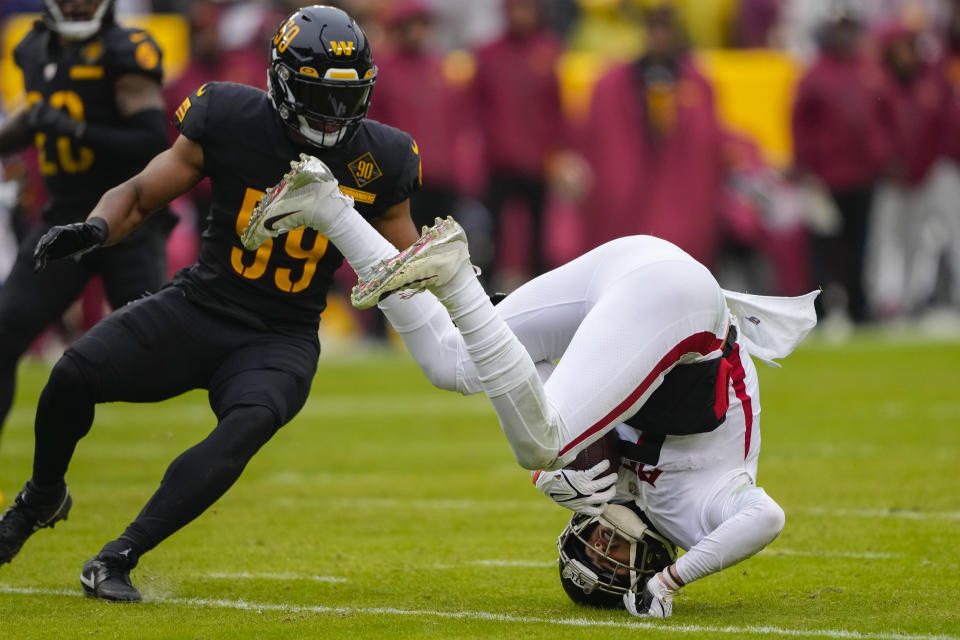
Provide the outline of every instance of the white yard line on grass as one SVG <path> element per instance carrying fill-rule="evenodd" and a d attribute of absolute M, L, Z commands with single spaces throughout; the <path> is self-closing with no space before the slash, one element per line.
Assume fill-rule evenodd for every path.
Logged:
<path fill-rule="evenodd" d="M 320 582 L 327 583 L 341 583 L 348 582 L 346 578 L 332 576 L 312 575 L 308 575 L 292 573 L 259 573 L 239 572 L 235 573 L 213 572 L 205 572 L 207 573 L 195 574 L 201 577 L 215 579 L 285 580 L 299 580 Z"/>
<path fill-rule="evenodd" d="M 481 620 L 506 623 L 551 625 L 588 628 L 592 627 L 605 628 L 656 630 L 660 632 L 689 633 L 770 635 L 793 637 L 821 637 L 848 640 L 960 640 L 960 636 L 877 632 L 861 632 L 853 630 L 831 629 L 795 629 L 772 626 L 720 626 L 677 624 L 672 621 L 655 622 L 594 620 L 585 618 L 551 618 L 502 614 L 478 611 L 439 611 L 402 609 L 390 607 L 332 607 L 317 605 L 297 605 L 282 603 L 260 603 L 241 600 L 154 597 L 149 599 L 148 603 L 260 612 L 277 611 L 288 613 L 316 613 L 320 614 L 427 617 L 450 619 Z M 18 595 L 81 596 L 81 592 L 68 590 L 13 587 L 0 585 L 0 594 Z"/>

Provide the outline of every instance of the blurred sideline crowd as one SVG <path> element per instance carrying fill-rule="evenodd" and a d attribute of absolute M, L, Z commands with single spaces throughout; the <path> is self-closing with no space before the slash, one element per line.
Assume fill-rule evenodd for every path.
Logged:
<path fill-rule="evenodd" d="M 956 316 L 960 302 L 960 1 L 948 0 L 426 0 L 330 0 L 358 20 L 372 42 L 378 74 L 369 117 L 410 132 L 422 153 L 422 189 L 411 202 L 418 225 L 451 213 L 468 231 L 473 259 L 482 268 L 489 288 L 505 291 L 614 237 L 646 232 L 674 242 L 712 269 L 724 287 L 759 293 L 795 296 L 822 285 L 820 316 L 838 326 L 916 320 L 937 312 Z M 266 88 L 267 42 L 283 17 L 303 2 L 119 0 L 119 14 L 179 13 L 190 27 L 187 66 L 164 86 L 170 118 L 185 96 L 207 81 L 226 80 Z M 726 121 L 718 108 L 714 80 L 701 66 L 697 51 L 717 49 L 775 49 L 795 61 L 799 71 L 782 125 L 792 141 L 792 157 L 778 158 L 758 138 Z M 6 160 L 0 191 L 0 280 L 10 268 L 20 238 L 45 201 L 34 154 Z M 211 195 L 204 182 L 174 207 L 180 221 L 168 243 L 170 273 L 194 261 Z M 574 87 L 576 107 L 565 93 L 561 60 L 573 52 L 590 61 L 589 86 Z M 83 331 L 101 316 L 106 303 L 93 283 L 70 324 Z M 0 22 L 19 12 L 39 12 L 39 0 L 4 0 Z M 366 316 L 353 318 L 375 335 L 380 329 Z"/>

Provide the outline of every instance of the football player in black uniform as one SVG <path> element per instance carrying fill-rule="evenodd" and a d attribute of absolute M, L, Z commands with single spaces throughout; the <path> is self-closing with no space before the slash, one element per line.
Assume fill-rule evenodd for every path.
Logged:
<path fill-rule="evenodd" d="M 270 93 L 231 83 L 208 83 L 184 100 L 175 116 L 182 135 L 136 176 L 106 193 L 83 224 L 53 228 L 37 245 L 37 262 L 70 256 L 121 240 L 153 212 L 209 175 L 214 196 L 197 264 L 181 271 L 171 285 L 108 316 L 70 347 L 54 368 L 37 407 L 34 474 L 0 522 L 0 564 L 11 559 L 34 529 L 51 525 L 67 515 L 71 498 L 63 479 L 76 444 L 91 428 L 95 403 L 117 401 L 154 402 L 197 388 L 206 388 L 218 424 L 204 440 L 178 457 L 169 467 L 156 493 L 125 532 L 84 565 L 80 579 L 86 594 L 109 600 L 140 600 L 128 576 L 140 557 L 213 504 L 236 480 L 253 454 L 301 409 L 307 397 L 319 356 L 318 323 L 333 274 L 343 257 L 326 238 L 307 228 L 296 229 L 251 251 L 244 250 L 239 239 L 261 194 L 281 179 L 291 160 L 306 150 L 326 161 L 364 216 L 396 247 L 406 246 L 419 237 L 409 214 L 409 196 L 419 187 L 419 156 L 413 139 L 398 130 L 365 118 L 377 72 L 365 34 L 347 14 L 331 7 L 311 6 L 295 12 L 279 29 L 271 46 Z"/>
<path fill-rule="evenodd" d="M 34 273 L 33 252 L 39 238 L 53 226 L 83 221 L 104 192 L 137 173 L 149 160 L 168 146 L 161 88 L 161 51 L 147 32 L 119 26 L 114 19 L 113 0 L 90 1 L 46 0 L 44 16 L 14 49 L 13 57 L 24 73 L 27 107 L 4 122 L 0 132 L 0 154 L 16 152 L 35 142 L 39 153 L 39 165 L 50 198 L 41 220 L 23 240 L 15 265 L 0 291 L 0 428 L 13 402 L 17 362 L 37 335 L 62 315 L 93 275 L 101 274 L 110 304 L 115 308 L 159 288 L 166 279 L 165 238 L 174 218 L 163 214 L 122 243 L 98 253 L 53 264 L 42 273 Z"/>

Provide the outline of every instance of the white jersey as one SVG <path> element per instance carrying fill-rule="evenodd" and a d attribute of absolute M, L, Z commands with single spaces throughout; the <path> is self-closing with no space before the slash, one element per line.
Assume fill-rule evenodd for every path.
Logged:
<path fill-rule="evenodd" d="M 648 515 L 656 528 L 678 546 L 688 550 L 713 529 L 706 517 L 707 510 L 724 490 L 735 490 L 746 485 L 755 485 L 761 440 L 759 389 L 756 370 L 745 346 L 739 343 L 732 357 L 735 363 L 729 392 L 729 405 L 724 422 L 715 431 L 685 436 L 664 436 L 654 465 L 625 459 L 619 473 L 615 503 L 635 502 Z M 619 439 L 636 444 L 644 440 L 644 433 L 624 423 L 616 427 Z"/>

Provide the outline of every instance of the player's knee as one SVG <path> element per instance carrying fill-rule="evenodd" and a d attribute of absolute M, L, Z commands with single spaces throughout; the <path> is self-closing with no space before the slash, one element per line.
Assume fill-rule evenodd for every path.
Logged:
<path fill-rule="evenodd" d="M 513 452 L 517 463 L 522 467 L 529 470 L 551 470 L 562 467 L 563 464 L 557 465 L 558 458 L 556 449 L 539 446 L 534 444 L 527 446 L 514 447 Z"/>
<path fill-rule="evenodd" d="M 756 521 L 758 532 L 762 532 L 762 536 L 766 539 L 764 543 L 766 545 L 773 541 L 781 532 L 785 525 L 785 514 L 783 510 L 773 499 L 764 494 L 763 499 L 759 505 L 759 509 Z"/>
<path fill-rule="evenodd" d="M 69 355 L 63 355 L 52 369 L 43 393 L 53 397 L 58 403 L 79 397 L 90 399 L 92 395 L 87 375 L 80 363 Z"/>
<path fill-rule="evenodd" d="M 451 366 L 448 362 L 437 360 L 430 360 L 424 362 L 418 363 L 428 381 L 435 387 L 443 390 L 464 392 L 459 387 L 455 367 Z"/>
<path fill-rule="evenodd" d="M 222 431 L 226 437 L 223 449 L 226 456 L 244 461 L 248 460 L 254 454 L 274 435 L 281 425 L 275 413 L 267 407 L 255 405 L 237 407 L 230 411 L 220 422 L 218 429 Z"/>

